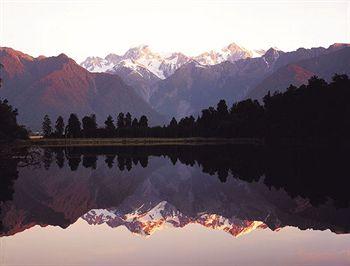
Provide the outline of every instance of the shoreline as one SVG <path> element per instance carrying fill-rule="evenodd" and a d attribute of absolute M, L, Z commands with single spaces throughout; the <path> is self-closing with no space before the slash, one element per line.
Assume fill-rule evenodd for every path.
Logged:
<path fill-rule="evenodd" d="M 233 138 L 235 139 L 227 138 L 93 138 L 59 139 L 50 138 L 46 139 L 43 138 L 39 139 L 31 139 L 19 142 L 18 145 L 21 146 L 36 146 L 45 147 L 68 146 L 72 147 L 95 146 L 148 146 L 171 145 L 209 145 L 224 144 L 247 145 L 261 146 L 264 145 L 263 139 L 253 138 Z"/>

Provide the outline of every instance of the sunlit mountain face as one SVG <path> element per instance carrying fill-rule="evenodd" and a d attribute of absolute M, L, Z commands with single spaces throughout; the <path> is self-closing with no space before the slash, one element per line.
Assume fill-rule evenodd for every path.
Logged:
<path fill-rule="evenodd" d="M 42 226 L 52 225 L 67 228 L 81 218 L 91 225 L 104 224 L 113 229 L 125 227 L 132 232 L 146 237 L 161 229 L 176 228 L 180 230 L 191 225 L 198 225 L 218 231 L 222 231 L 237 237 L 262 229 L 275 231 L 286 226 L 292 226 L 301 229 L 328 230 L 340 234 L 348 233 L 350 216 L 349 199 L 347 195 L 348 171 L 345 157 L 341 151 L 336 152 L 328 149 L 308 150 L 268 150 L 256 147 L 212 146 L 184 146 L 72 148 L 51 148 L 35 151 L 29 164 L 21 161 L 22 156 L 1 159 L 1 175 L 5 185 L 1 187 L 1 236 L 16 235 L 37 225 Z"/>
<path fill-rule="evenodd" d="M 263 55 L 263 51 L 257 52 L 249 50 L 234 43 L 232 43 L 218 51 L 212 50 L 193 57 L 185 55 L 179 52 L 177 52 L 166 54 L 162 54 L 155 52 L 147 45 L 142 45 L 128 49 L 124 55 L 109 54 L 105 58 L 95 57 L 94 56 L 86 58 L 80 65 L 92 72 L 108 72 L 112 73 L 118 71 L 119 67 L 126 66 L 133 69 L 138 73 L 140 68 L 146 69 L 161 79 L 165 79 L 171 75 L 180 67 L 193 59 L 203 65 L 213 65 L 228 61 L 233 62 L 242 59 L 255 57 Z"/>

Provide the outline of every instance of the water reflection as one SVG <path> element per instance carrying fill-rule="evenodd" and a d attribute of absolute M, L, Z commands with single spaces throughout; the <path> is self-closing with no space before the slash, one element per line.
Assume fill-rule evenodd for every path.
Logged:
<path fill-rule="evenodd" d="M 1 236 L 13 235 L 36 225 L 53 225 L 65 228 L 74 223 L 81 217 L 89 224 L 105 224 L 114 228 L 123 225 L 132 232 L 147 236 L 164 227 L 182 228 L 189 224 L 197 224 L 210 228 L 224 231 L 234 236 L 239 236 L 255 230 L 269 228 L 273 231 L 289 225 L 303 229 L 330 230 L 336 233 L 348 233 L 350 229 L 349 197 L 347 193 L 349 171 L 346 157 L 347 151 L 284 149 L 264 149 L 253 147 L 222 146 L 117 147 L 49 148 L 40 151 L 37 164 L 18 167 L 18 159 L 0 160 L 2 180 L 1 193 Z"/>
<path fill-rule="evenodd" d="M 268 187 L 283 188 L 292 196 L 300 196 L 308 198 L 313 205 L 325 203 L 329 197 L 335 201 L 337 207 L 348 207 L 349 199 L 347 189 L 343 184 L 348 184 L 348 177 L 350 173 L 348 166 L 347 151 L 315 149 L 304 150 L 298 149 L 265 149 L 250 147 L 238 148 L 240 147 L 214 146 L 173 146 L 165 147 L 129 147 L 71 148 L 63 150 L 62 148 L 46 149 L 44 153 L 44 165 L 47 169 L 53 161 L 52 153 L 56 154 L 57 166 L 62 167 L 64 162 L 64 153 L 71 171 L 76 171 L 82 161 L 82 167 L 96 169 L 97 156 L 105 156 L 105 162 L 108 168 L 112 168 L 115 162 L 120 171 L 130 170 L 139 164 L 145 169 L 148 164 L 149 157 L 163 157 L 171 161 L 174 166 L 177 162 L 189 166 L 198 165 L 203 173 L 217 176 L 221 182 L 226 182 L 229 175 L 250 182 L 259 180 L 264 176 L 264 182 Z"/>

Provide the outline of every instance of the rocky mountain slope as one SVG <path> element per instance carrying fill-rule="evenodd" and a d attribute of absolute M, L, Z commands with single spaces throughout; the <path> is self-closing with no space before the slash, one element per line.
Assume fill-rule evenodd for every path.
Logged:
<path fill-rule="evenodd" d="M 59 114 L 67 118 L 70 113 L 76 113 L 80 116 L 87 115 L 95 113 L 99 122 L 102 123 L 109 114 L 115 116 L 120 112 L 130 112 L 136 116 L 147 115 L 153 124 L 162 122 L 163 118 L 155 111 L 129 86 L 118 76 L 105 73 L 91 73 L 82 67 L 78 65 L 75 61 L 63 54 L 52 57 L 42 57 L 35 58 L 10 48 L 0 48 L 0 61 L 3 66 L 1 72 L 1 76 L 3 80 L 3 85 L 0 89 L 0 97 L 5 98 L 19 110 L 19 121 L 24 124 L 35 130 L 39 129 L 44 115 L 48 113 L 54 120 Z"/>
<path fill-rule="evenodd" d="M 134 64 L 132 60 L 128 59 L 129 60 L 124 60 L 120 62 L 111 69 L 107 71 L 108 73 L 115 74 L 121 77 L 126 83 L 134 88 L 136 93 L 140 95 L 143 99 L 149 102 L 150 98 L 153 94 L 153 89 L 156 83 L 161 80 L 159 77 L 147 69 L 137 64 Z"/>

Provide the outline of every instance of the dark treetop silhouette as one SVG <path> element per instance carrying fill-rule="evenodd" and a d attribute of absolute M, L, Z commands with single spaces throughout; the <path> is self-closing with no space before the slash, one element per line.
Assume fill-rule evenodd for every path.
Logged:
<path fill-rule="evenodd" d="M 350 95 L 350 81 L 347 75 L 334 75 L 333 80 L 329 83 L 322 79 L 315 77 L 310 78 L 307 85 L 296 87 L 292 85 L 283 93 L 275 92 L 272 96 L 269 92 L 264 98 L 262 104 L 256 100 L 247 99 L 234 104 L 231 108 L 227 107 L 226 103 L 223 99 L 218 103 L 216 108 L 212 107 L 202 110 L 202 114 L 195 119 L 193 116 L 185 117 L 178 122 L 174 117 L 168 125 L 149 127 L 147 117 L 143 115 L 138 119 L 134 118 L 129 114 L 119 113 L 115 124 L 112 116 L 108 116 L 103 127 L 97 127 L 95 115 L 85 116 L 82 121 L 83 128 L 76 114 L 71 114 L 64 135 L 71 138 L 83 137 L 87 138 L 102 137 L 222 137 L 230 138 L 243 137 L 265 138 L 270 141 L 281 139 L 322 140 L 340 141 L 348 138 L 350 131 L 350 106 L 348 102 Z M 45 134 L 46 137 L 63 137 L 62 130 L 49 134 Z M 48 132 L 48 119 L 46 115 L 43 124 L 43 133 Z M 64 124 L 60 117 L 60 125 Z"/>
<path fill-rule="evenodd" d="M 17 110 L 12 107 L 8 102 L 7 100 L 1 100 L 0 98 L 0 142 L 6 142 L 11 141 L 17 139 L 23 139 L 27 138 L 28 134 L 27 131 L 24 127 L 17 124 L 17 120 L 16 118 L 18 114 Z"/>

